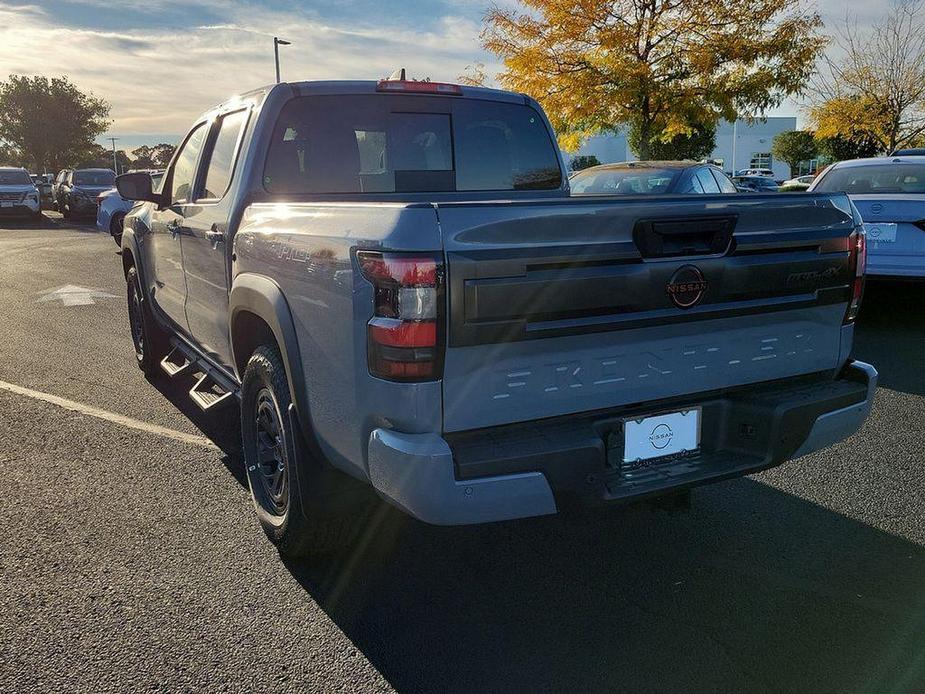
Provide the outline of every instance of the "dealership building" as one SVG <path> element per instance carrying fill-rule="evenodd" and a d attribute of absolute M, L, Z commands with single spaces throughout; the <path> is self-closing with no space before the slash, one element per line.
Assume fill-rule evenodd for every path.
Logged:
<path fill-rule="evenodd" d="M 771 145 L 774 137 L 778 134 L 796 129 L 796 117 L 771 117 L 751 123 L 741 120 L 734 124 L 723 121 L 718 124 L 716 134 L 716 148 L 709 158 L 729 172 L 752 168 L 768 168 L 773 170 L 777 179 L 782 180 L 791 177 L 790 167 L 784 162 L 776 161 L 771 154 Z M 629 161 L 636 159 L 628 146 L 625 134 L 618 132 L 590 137 L 579 150 L 571 155 L 593 155 L 602 163 Z"/>

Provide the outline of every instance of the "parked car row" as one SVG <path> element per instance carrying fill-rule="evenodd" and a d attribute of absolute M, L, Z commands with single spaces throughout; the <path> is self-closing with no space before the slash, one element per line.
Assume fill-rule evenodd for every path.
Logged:
<path fill-rule="evenodd" d="M 771 175 L 760 170 L 753 170 L 749 173 L 731 177 L 716 165 L 708 162 L 670 161 L 635 161 L 594 166 L 580 171 L 570 177 L 571 195 L 703 194 L 760 193 L 778 192 L 781 188 Z M 786 183 L 805 190 L 814 177 L 810 176 Z"/>
<path fill-rule="evenodd" d="M 42 209 L 53 209 L 61 212 L 65 220 L 77 216 L 95 216 L 98 228 L 112 235 L 117 244 L 121 243 L 122 223 L 126 213 L 134 202 L 119 196 L 115 188 L 115 173 L 110 169 L 98 168 L 76 169 L 63 169 L 54 177 L 50 174 L 30 174 L 26 169 L 19 167 L 0 167 L 0 214 L 7 216 L 26 216 L 37 219 L 41 217 Z M 163 171 L 149 171 L 154 181 L 158 184 Z"/>

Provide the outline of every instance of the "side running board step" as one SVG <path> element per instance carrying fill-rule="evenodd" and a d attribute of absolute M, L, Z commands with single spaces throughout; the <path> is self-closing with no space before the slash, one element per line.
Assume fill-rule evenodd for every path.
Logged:
<path fill-rule="evenodd" d="M 160 363 L 162 370 L 171 378 L 188 371 L 190 367 L 194 364 L 194 360 L 180 347 L 175 345 L 171 351 L 164 357 Z"/>
<path fill-rule="evenodd" d="M 191 399 L 204 411 L 208 411 L 216 409 L 222 405 L 228 403 L 234 395 L 233 389 L 225 389 L 213 376 L 213 374 L 208 373 L 203 373 L 189 392 Z"/>
<path fill-rule="evenodd" d="M 238 394 L 238 388 L 235 382 L 190 347 L 175 337 L 172 341 L 173 348 L 161 362 L 161 369 L 171 378 L 184 374 L 191 374 L 196 380 L 189 392 L 190 397 L 196 405 L 204 411 L 212 411 L 232 401 Z"/>

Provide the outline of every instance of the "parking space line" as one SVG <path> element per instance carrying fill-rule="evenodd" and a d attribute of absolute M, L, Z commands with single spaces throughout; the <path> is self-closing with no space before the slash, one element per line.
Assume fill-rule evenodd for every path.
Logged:
<path fill-rule="evenodd" d="M 49 403 L 80 414 L 93 417 L 140 431 L 153 434 L 180 442 L 195 445 L 213 450 L 220 450 L 212 441 L 205 437 L 173 430 L 162 426 L 141 421 L 122 415 L 70 400 L 3 381 L 0 381 L 0 389 L 34 399 Z"/>

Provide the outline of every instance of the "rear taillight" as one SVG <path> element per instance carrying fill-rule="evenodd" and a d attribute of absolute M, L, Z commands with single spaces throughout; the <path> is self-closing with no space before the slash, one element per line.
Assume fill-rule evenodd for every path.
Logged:
<path fill-rule="evenodd" d="M 434 256 L 411 254 L 358 251 L 357 258 L 361 274 L 374 286 L 374 301 L 373 316 L 367 326 L 368 362 L 370 373 L 376 377 L 397 381 L 419 381 L 434 380 L 440 377 L 442 366 L 442 262 Z"/>
<path fill-rule="evenodd" d="M 859 227 L 849 238 L 850 252 L 849 262 L 854 271 L 852 297 L 845 318 L 845 324 L 853 323 L 856 319 L 859 312 L 863 296 L 867 257 L 866 236 L 863 229 Z"/>

